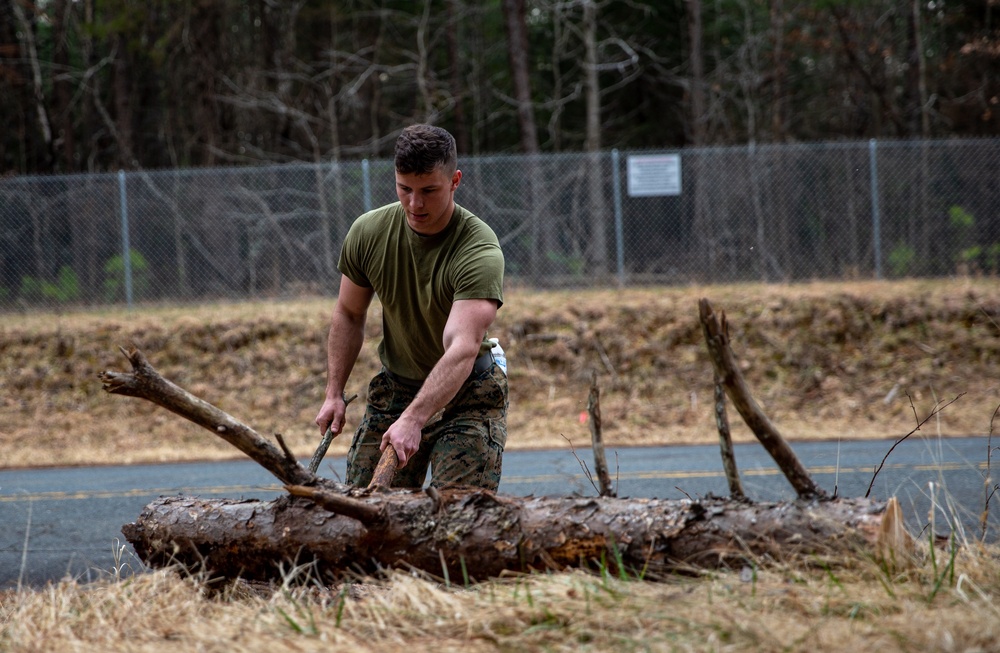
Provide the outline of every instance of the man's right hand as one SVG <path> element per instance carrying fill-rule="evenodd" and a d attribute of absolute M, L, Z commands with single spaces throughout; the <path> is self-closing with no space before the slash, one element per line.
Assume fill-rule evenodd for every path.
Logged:
<path fill-rule="evenodd" d="M 330 429 L 334 437 L 339 435 L 345 423 L 346 411 L 346 403 L 342 394 L 334 397 L 327 397 L 316 418 L 315 422 L 319 428 L 321 435 L 324 435 L 328 427 Z"/>

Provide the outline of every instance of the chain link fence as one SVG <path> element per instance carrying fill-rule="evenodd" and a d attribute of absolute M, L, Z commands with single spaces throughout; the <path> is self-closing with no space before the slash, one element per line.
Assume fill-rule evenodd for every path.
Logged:
<path fill-rule="evenodd" d="M 750 146 L 683 150 L 460 157 L 463 180 L 455 198 L 494 227 L 505 252 L 508 282 L 534 288 L 662 284 L 695 284 L 995 274 L 1000 266 L 1000 140 L 878 142 Z M 355 216 L 395 199 L 392 160 L 218 168 L 0 179 L 0 311 L 152 302 L 233 300 L 335 294 L 339 281 L 336 265 L 342 240 Z"/>

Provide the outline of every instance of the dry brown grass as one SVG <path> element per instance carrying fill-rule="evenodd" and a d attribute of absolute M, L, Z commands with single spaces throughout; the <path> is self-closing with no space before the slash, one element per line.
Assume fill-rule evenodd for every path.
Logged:
<path fill-rule="evenodd" d="M 464 587 L 400 573 L 343 587 L 320 588 L 299 577 L 275 592 L 239 585 L 221 593 L 169 570 L 84 585 L 69 581 L 35 590 L 0 592 L 0 652 L 33 651 L 505 651 L 1000 651 L 1000 549 L 967 541 L 961 549 L 942 551 L 927 546 L 918 565 L 896 574 L 862 556 L 835 566 L 748 561 L 747 569 L 648 582 L 580 572 L 512 577 Z M 591 369 L 600 372 L 605 435 L 611 446 L 715 441 L 711 409 L 711 374 L 697 322 L 697 299 L 707 297 L 730 317 L 735 346 L 756 397 L 789 439 L 886 437 L 905 433 L 938 402 L 966 394 L 927 428 L 943 435 L 985 433 L 1000 398 L 1000 285 L 994 280 L 959 279 L 947 281 L 530 293 L 513 287 L 496 326 L 512 364 L 511 448 L 566 445 L 563 435 L 585 442 L 589 436 L 577 417 L 585 407 Z M 323 387 L 323 344 L 330 300 L 143 309 L 132 314 L 117 312 L 6 316 L 0 324 L 0 446 L 5 466 L 233 457 L 231 447 L 169 413 L 135 400 L 108 396 L 101 391 L 96 372 L 125 366 L 116 346 L 136 343 L 165 375 L 267 434 L 279 430 L 301 455 L 310 454 L 318 436 L 310 425 Z M 364 380 L 377 365 L 370 342 L 354 377 Z M 370 339 L 378 337 L 378 315 L 370 321 Z M 736 439 L 749 440 L 749 433 L 735 424 Z"/>
<path fill-rule="evenodd" d="M 384 580 L 327 588 L 293 582 L 268 592 L 239 585 L 222 592 L 209 593 L 201 582 L 165 570 L 86 586 L 65 582 L 39 590 L 0 592 L 0 650 L 12 653 L 50 651 L 152 652 L 157 651 L 253 652 L 308 651 L 573 651 L 843 651 L 984 652 L 1000 650 L 1000 549 L 971 545 L 952 555 L 940 552 L 905 573 L 892 575 L 871 560 L 857 559 L 838 567 L 762 565 L 655 583 L 582 572 L 521 576 L 462 587 L 397 572 Z"/>
<path fill-rule="evenodd" d="M 906 433 L 939 402 L 962 398 L 924 428 L 945 436 L 985 433 L 1000 398 L 1000 285 L 994 278 L 949 280 L 533 292 L 511 287 L 495 328 L 509 355 L 512 382 L 508 448 L 567 447 L 565 437 L 582 444 L 590 438 L 579 418 L 586 406 L 591 370 L 599 372 L 605 437 L 609 446 L 715 442 L 716 436 L 711 409 L 711 371 L 697 318 L 697 299 L 706 297 L 730 318 L 734 346 L 755 397 L 789 440 L 890 437 Z M 280 431 L 298 455 L 309 456 L 320 437 L 312 423 L 323 392 L 325 337 L 331 299 L 143 308 L 131 313 L 117 311 L 6 315 L 0 323 L 0 445 L 3 466 L 150 462 L 233 457 L 237 453 L 223 441 L 169 413 L 138 400 L 105 395 L 95 375 L 102 370 L 128 367 L 117 346 L 135 343 L 164 375 L 269 436 Z M 369 322 L 369 340 L 349 385 L 363 396 L 376 364 L 375 347 L 381 323 L 376 309 Z M 734 439 L 749 442 L 752 434 L 733 416 Z M 349 409 L 349 430 L 361 415 L 360 400 Z M 332 446 L 331 454 L 346 453 L 346 437 Z"/>

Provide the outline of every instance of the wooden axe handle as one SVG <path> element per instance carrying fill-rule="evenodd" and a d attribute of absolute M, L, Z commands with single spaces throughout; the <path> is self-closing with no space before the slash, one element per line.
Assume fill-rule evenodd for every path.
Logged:
<path fill-rule="evenodd" d="M 386 447 L 377 465 L 371 481 L 368 486 L 369 489 L 380 488 L 387 489 L 391 487 L 394 475 L 396 471 L 398 463 L 398 456 L 393 447 L 390 443 Z"/>

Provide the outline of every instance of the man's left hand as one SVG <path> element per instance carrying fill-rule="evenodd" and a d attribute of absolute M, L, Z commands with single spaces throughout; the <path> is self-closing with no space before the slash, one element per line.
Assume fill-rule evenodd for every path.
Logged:
<path fill-rule="evenodd" d="M 410 457 L 418 450 L 421 440 L 421 433 L 422 425 L 402 416 L 389 427 L 382 438 L 380 450 L 384 452 L 387 445 L 391 444 L 396 452 L 398 460 L 398 468 L 404 468 Z"/>

